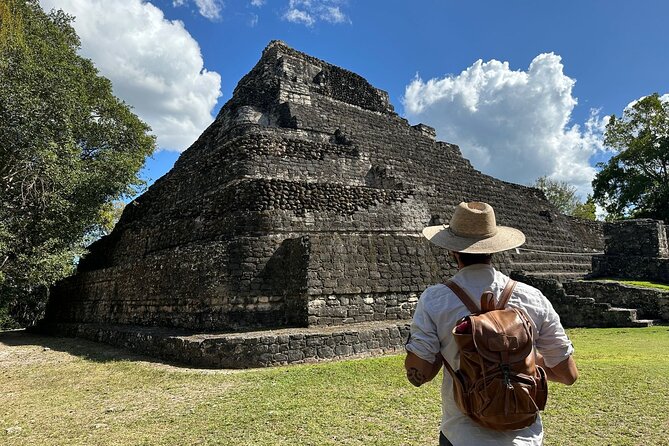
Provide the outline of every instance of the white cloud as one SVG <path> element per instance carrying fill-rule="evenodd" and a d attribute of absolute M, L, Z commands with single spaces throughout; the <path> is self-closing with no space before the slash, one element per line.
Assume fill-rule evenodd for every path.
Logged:
<path fill-rule="evenodd" d="M 220 74 L 205 69 L 199 45 L 185 29 L 182 21 L 168 21 L 157 7 L 139 0 L 40 0 L 46 10 L 57 7 L 76 17 L 73 25 L 81 39 L 81 52 L 83 56 L 92 59 L 102 75 L 112 80 L 115 95 L 134 107 L 134 112 L 151 126 L 160 148 L 169 150 L 184 151 L 213 120 L 211 113 L 220 95 Z"/>
<path fill-rule="evenodd" d="M 259 16 L 256 14 L 251 14 L 248 23 L 250 27 L 254 27 L 258 24 L 259 20 Z"/>
<path fill-rule="evenodd" d="M 220 14 L 222 5 L 218 0 L 195 0 L 199 13 L 204 17 L 211 20 L 215 20 L 220 18 Z"/>
<path fill-rule="evenodd" d="M 283 16 L 283 18 L 288 21 L 295 23 L 301 23 L 307 26 L 311 26 L 315 23 L 315 19 L 308 13 L 299 9 L 291 8 Z"/>
<path fill-rule="evenodd" d="M 251 0 L 251 2 L 250 2 L 252 6 L 259 7 L 263 6 L 265 4 L 265 0 Z"/>
<path fill-rule="evenodd" d="M 345 23 L 350 21 L 345 14 L 341 11 L 339 7 L 328 6 L 323 9 L 321 14 L 321 18 L 331 23 Z"/>
<path fill-rule="evenodd" d="M 197 9 L 199 14 L 206 18 L 210 20 L 217 20 L 221 18 L 221 11 L 223 7 L 223 3 L 222 0 L 193 0 Z M 189 0 L 172 0 L 172 7 L 177 7 L 186 6 Z"/>
<path fill-rule="evenodd" d="M 424 81 L 417 77 L 407 86 L 403 100 L 407 117 L 414 122 L 423 122 L 436 128 L 439 139 L 459 145 L 465 157 L 471 161 L 474 167 L 489 175 L 516 183 L 527 184 L 544 175 L 573 184 L 583 197 L 590 192 L 595 170 L 588 161 L 596 153 L 604 150 L 602 135 L 606 120 L 593 110 L 585 125 L 570 124 L 571 113 L 578 101 L 571 95 L 575 81 L 564 74 L 560 56 L 551 53 L 538 55 L 531 63 L 527 71 L 511 71 L 508 63 L 494 60 L 486 62 L 479 60 L 458 75 Z"/>
<path fill-rule="evenodd" d="M 288 8 L 283 15 L 283 19 L 295 23 L 300 23 L 310 27 L 320 20 L 335 24 L 344 23 L 352 23 L 347 15 L 341 10 L 340 5 L 344 4 L 346 0 L 289 0 Z"/>

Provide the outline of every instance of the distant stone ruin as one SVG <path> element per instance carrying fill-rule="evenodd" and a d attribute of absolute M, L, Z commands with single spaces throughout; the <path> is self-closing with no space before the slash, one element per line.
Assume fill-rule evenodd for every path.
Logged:
<path fill-rule="evenodd" d="M 604 224 L 605 246 L 605 253 L 593 257 L 593 269 L 591 277 L 625 278 L 635 280 L 657 281 L 669 284 L 669 249 L 666 226 L 660 221 L 649 219 L 636 219 L 609 223 Z"/>
<path fill-rule="evenodd" d="M 386 92 L 376 89 L 360 76 L 289 48 L 276 40 L 266 47 L 259 62 L 240 82 L 214 122 L 179 159 L 173 169 L 127 207 L 113 232 L 92 245 L 75 274 L 53 288 L 42 329 L 120 344 L 155 355 L 204 366 L 245 367 L 309 361 L 402 350 L 409 320 L 421 291 L 430 284 L 442 282 L 456 271 L 445 250 L 435 248 L 419 235 L 425 225 L 449 221 L 453 207 L 461 201 L 486 201 L 495 208 L 499 224 L 517 227 L 527 235 L 527 244 L 519 251 L 498 255 L 495 265 L 503 271 L 521 270 L 540 278 L 571 279 L 590 272 L 591 255 L 603 249 L 601 225 L 560 215 L 539 190 L 498 180 L 474 170 L 455 145 L 435 140 L 435 130 L 422 124 L 413 126 L 395 113 Z"/>

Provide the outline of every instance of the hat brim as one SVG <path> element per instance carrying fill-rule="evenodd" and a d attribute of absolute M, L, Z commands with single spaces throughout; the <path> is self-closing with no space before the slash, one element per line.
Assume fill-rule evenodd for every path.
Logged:
<path fill-rule="evenodd" d="M 494 236 L 480 239 L 469 238 L 455 235 L 449 229 L 449 225 L 427 226 L 422 232 L 424 237 L 436 245 L 457 252 L 476 254 L 490 254 L 504 251 L 518 247 L 525 243 L 525 236 L 521 231 L 514 228 L 502 226 L 497 226 L 497 232 Z"/>

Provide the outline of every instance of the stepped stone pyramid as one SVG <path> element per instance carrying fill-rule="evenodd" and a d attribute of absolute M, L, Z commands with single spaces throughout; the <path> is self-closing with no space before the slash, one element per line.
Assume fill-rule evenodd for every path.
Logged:
<path fill-rule="evenodd" d="M 445 251 L 433 247 L 419 235 L 425 225 L 449 221 L 454 205 L 462 201 L 483 200 L 495 207 L 499 224 L 520 228 L 527 236 L 527 246 L 542 251 L 499 255 L 495 263 L 501 270 L 524 269 L 548 276 L 579 276 L 589 271 L 590 253 L 602 249 L 601 227 L 558 214 L 539 190 L 501 181 L 476 171 L 453 144 L 436 141 L 434 129 L 421 124 L 413 126 L 395 113 L 386 93 L 373 87 L 363 77 L 272 41 L 255 67 L 243 78 L 213 123 L 179 159 L 173 169 L 127 207 L 113 232 L 90 246 L 90 253 L 80 261 L 77 274 L 53 288 L 43 327 L 133 347 L 154 354 L 208 366 L 239 367 L 314 360 L 402 348 L 408 324 L 420 292 L 430 284 L 442 282 L 456 271 Z"/>

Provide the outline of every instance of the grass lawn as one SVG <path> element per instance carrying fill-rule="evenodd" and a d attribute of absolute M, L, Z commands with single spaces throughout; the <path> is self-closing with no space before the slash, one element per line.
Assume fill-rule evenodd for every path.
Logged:
<path fill-rule="evenodd" d="M 158 363 L 106 346 L 82 340 L 38 337 L 19 332 L 0 333 L 0 445 L 421 445 L 436 444 L 440 412 L 439 383 L 435 382 L 416 390 L 405 381 L 401 356 L 235 372 L 190 369 Z M 581 376 L 574 386 L 551 385 L 548 407 L 544 414 L 547 445 L 669 445 L 669 326 L 631 329 L 571 329 Z"/>
<path fill-rule="evenodd" d="M 661 283 L 646 281 L 638 281 L 622 279 L 608 278 L 601 279 L 593 279 L 594 281 L 613 282 L 634 286 L 647 288 L 651 288 L 658 289 L 664 291 L 669 291 L 669 285 Z"/>

